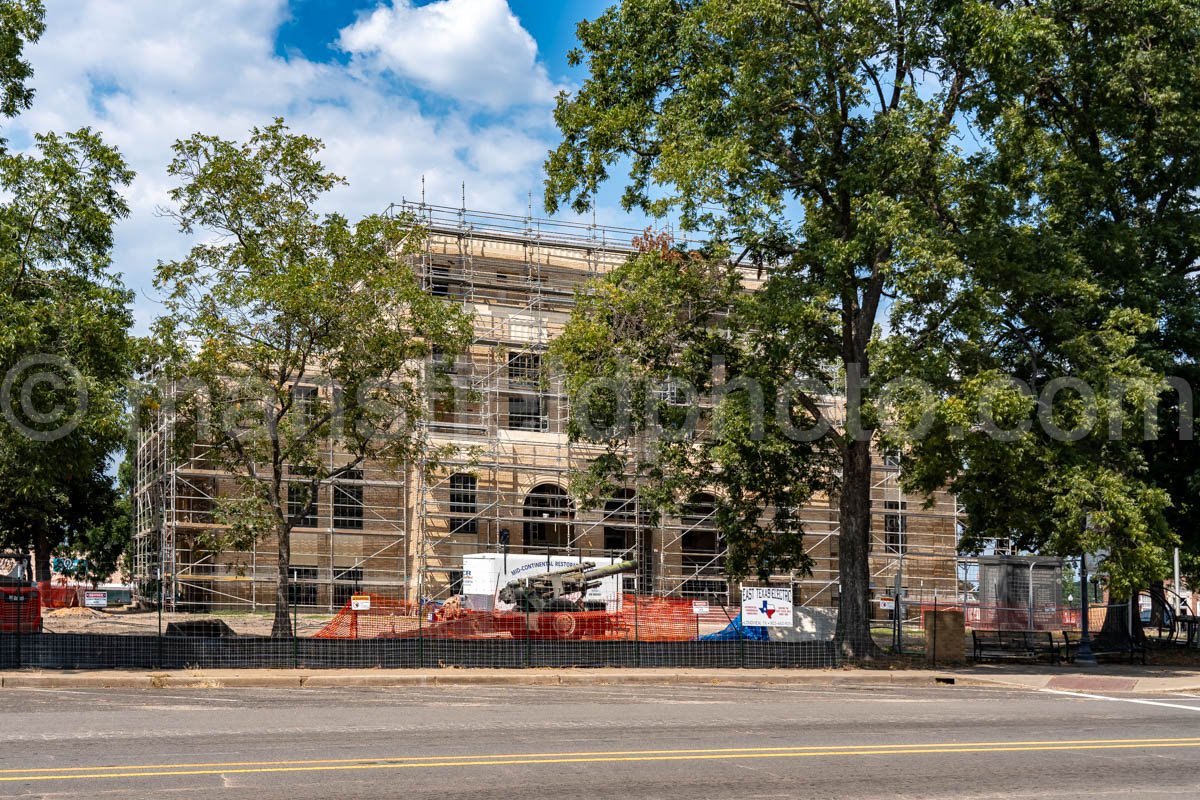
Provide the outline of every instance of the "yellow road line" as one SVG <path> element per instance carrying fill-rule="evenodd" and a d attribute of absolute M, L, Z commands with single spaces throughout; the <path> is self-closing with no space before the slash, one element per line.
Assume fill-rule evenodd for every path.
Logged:
<path fill-rule="evenodd" d="M 38 773 L 115 770 L 174 769 L 229 767 L 360 764 L 367 761 L 376 762 L 446 761 L 465 758 L 478 759 L 546 758 L 561 757 L 664 755 L 825 751 L 892 749 L 901 748 L 981 747 L 1097 744 L 1196 743 L 1200 743 L 1200 737 L 1171 737 L 1164 738 L 1051 740 L 920 743 L 899 743 L 868 745 L 824 745 L 728 748 L 649 749 L 609 751 L 582 751 L 538 753 L 477 754 L 461 755 L 445 754 L 426 756 L 368 756 L 344 759 L 328 759 L 222 762 L 194 762 L 170 764 L 112 765 L 93 765 L 74 767 L 0 769 L 0 773 Z"/>
<path fill-rule="evenodd" d="M 794 758 L 981 753 L 1181 748 L 1200 747 L 1200 739 L 1172 740 L 1087 740 L 1039 743 L 949 744 L 835 746 L 803 748 L 749 748 L 720 751 L 631 751 L 626 755 L 575 753 L 509 756 L 485 756 L 431 757 L 363 763 L 364 758 L 342 762 L 261 762 L 287 764 L 309 764 L 304 766 L 280 766 L 215 769 L 175 769 L 166 764 L 135 769 L 152 771 L 104 772 L 82 772 L 87 770 L 120 768 L 79 767 L 76 774 L 25 774 L 0 777 L 0 782 L 37 781 L 214 775 L 355 771 L 368 770 L 547 764 L 727 760 L 774 758 Z M 190 768 L 202 765 L 182 765 Z"/>

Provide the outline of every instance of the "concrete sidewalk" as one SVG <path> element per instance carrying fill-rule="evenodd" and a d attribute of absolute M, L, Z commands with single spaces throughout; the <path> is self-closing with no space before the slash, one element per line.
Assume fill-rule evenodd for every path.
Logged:
<path fill-rule="evenodd" d="M 1090 691 L 1148 693 L 1200 691 L 1200 671 L 1106 665 L 1087 671 L 1035 667 L 983 665 L 949 670 L 885 669 L 793 670 L 775 669 L 629 669 L 625 668 L 567 669 L 333 669 L 129 671 L 24 671 L 0 673 L 0 688 L 70 689 L 75 688 L 315 688 L 492 685 L 527 686 L 572 686 L 658 684 L 705 686 L 812 686 L 843 687 L 964 685 L 1033 690 Z"/>
<path fill-rule="evenodd" d="M 1200 671 L 1178 667 L 1115 665 L 1106 664 L 1088 669 L 1001 665 L 978 665 L 955 671 L 960 683 L 970 681 L 996 686 L 1035 690 L 1050 690 L 1086 692 L 1156 693 L 1200 692 Z"/>

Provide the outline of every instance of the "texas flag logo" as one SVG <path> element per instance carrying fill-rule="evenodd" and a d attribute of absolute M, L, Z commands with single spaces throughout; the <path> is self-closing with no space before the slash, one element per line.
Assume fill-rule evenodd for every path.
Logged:
<path fill-rule="evenodd" d="M 769 606 L 767 601 L 765 599 L 762 601 L 761 612 L 769 619 L 771 619 L 776 611 L 776 609 Z"/>

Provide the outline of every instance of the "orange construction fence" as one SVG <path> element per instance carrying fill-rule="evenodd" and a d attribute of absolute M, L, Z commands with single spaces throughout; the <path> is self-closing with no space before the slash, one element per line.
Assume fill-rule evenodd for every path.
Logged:
<path fill-rule="evenodd" d="M 41 599 L 41 607 L 46 608 L 67 608 L 80 606 L 79 593 L 80 587 L 73 584 L 62 583 L 54 584 L 48 581 L 38 582 L 38 592 Z"/>
<path fill-rule="evenodd" d="M 478 611 L 462 608 L 455 599 L 439 606 L 427 603 L 422 612 L 415 603 L 371 595 L 370 609 L 353 610 L 350 602 L 317 634 L 315 638 L 358 639 L 385 638 L 416 638 L 470 640 L 503 638 L 520 639 L 616 641 L 687 641 L 698 638 L 701 626 L 691 601 L 670 598 L 624 595 L 616 611 Z"/>

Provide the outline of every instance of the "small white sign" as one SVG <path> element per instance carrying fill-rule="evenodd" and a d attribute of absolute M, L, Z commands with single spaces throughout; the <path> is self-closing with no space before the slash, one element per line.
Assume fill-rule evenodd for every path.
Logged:
<path fill-rule="evenodd" d="M 83 596 L 84 606 L 88 608 L 107 608 L 108 604 L 108 591 L 84 591 Z"/>
<path fill-rule="evenodd" d="M 1105 567 L 1104 563 L 1111 553 L 1106 549 L 1100 549 L 1093 553 L 1084 554 L 1085 563 L 1087 570 L 1094 575 L 1105 571 Z"/>
<path fill-rule="evenodd" d="M 889 611 L 895 609 L 895 600 L 891 597 L 881 597 L 878 602 L 881 610 Z"/>
<path fill-rule="evenodd" d="M 703 615 L 709 613 L 709 605 L 707 601 L 702 601 L 694 600 L 692 603 L 692 613 L 695 615 Z"/>
<path fill-rule="evenodd" d="M 371 599 L 369 595 L 353 595 L 350 600 L 351 610 L 356 611 L 368 611 L 371 607 Z"/>
<path fill-rule="evenodd" d="M 742 601 L 741 608 L 742 624 L 746 626 L 781 627 L 793 627 L 793 613 L 792 590 L 788 587 L 742 587 Z"/>

